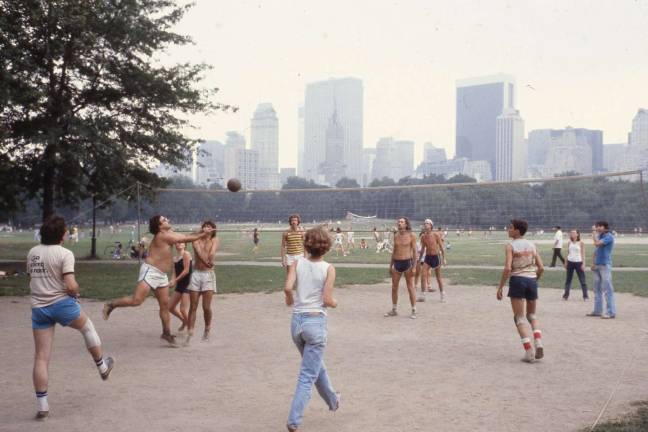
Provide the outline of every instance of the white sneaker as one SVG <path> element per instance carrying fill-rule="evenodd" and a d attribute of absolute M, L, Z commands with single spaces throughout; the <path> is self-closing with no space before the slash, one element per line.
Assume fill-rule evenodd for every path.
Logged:
<path fill-rule="evenodd" d="M 446 301 L 445 296 L 445 292 L 440 292 L 440 301 L 441 303 L 445 303 Z"/>
<path fill-rule="evenodd" d="M 410 319 L 416 319 L 417 317 L 416 311 L 412 311 L 410 315 Z"/>
<path fill-rule="evenodd" d="M 535 354 L 533 349 L 528 349 L 530 350 L 525 350 L 525 354 L 523 358 L 522 357 L 522 361 L 529 363 L 533 363 L 535 360 Z"/>

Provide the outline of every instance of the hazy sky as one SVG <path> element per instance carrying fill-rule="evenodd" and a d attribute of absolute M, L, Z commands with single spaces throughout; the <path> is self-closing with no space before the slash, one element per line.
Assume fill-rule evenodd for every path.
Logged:
<path fill-rule="evenodd" d="M 297 1 L 198 0 L 176 30 L 194 37 L 196 45 L 171 52 L 175 60 L 203 61 L 214 66 L 206 84 L 221 88 L 219 101 L 239 105 L 239 112 L 194 118 L 201 138 L 224 140 L 226 130 L 239 130 L 249 139 L 249 123 L 258 102 L 272 102 L 279 117 L 280 167 L 297 166 L 297 106 L 303 101 L 305 84 L 327 78 L 352 76 L 364 80 L 364 147 L 374 147 L 379 138 L 387 135 L 416 142 L 416 161 L 421 160 L 423 143 L 428 141 L 445 148 L 449 156 L 454 155 L 455 131 L 455 79 L 500 73 L 514 74 L 518 85 L 517 105 L 527 130 L 572 126 L 604 130 L 604 143 L 626 142 L 632 119 L 639 107 L 648 107 L 648 0 L 545 0 L 361 1 L 357 0 Z"/>

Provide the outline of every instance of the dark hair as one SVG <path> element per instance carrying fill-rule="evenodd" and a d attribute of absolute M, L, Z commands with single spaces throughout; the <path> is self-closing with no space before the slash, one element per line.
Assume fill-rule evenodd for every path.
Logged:
<path fill-rule="evenodd" d="M 40 228 L 41 244 L 48 245 L 59 245 L 63 239 L 67 229 L 64 217 L 53 215 L 46 220 Z"/>
<path fill-rule="evenodd" d="M 149 219 L 149 232 L 154 235 L 158 234 L 160 231 L 161 220 L 162 216 L 160 215 L 155 215 Z"/>
<path fill-rule="evenodd" d="M 313 257 L 321 257 L 329 251 L 331 247 L 331 239 L 326 230 L 321 226 L 313 228 L 306 231 L 304 238 L 304 249 Z"/>
<path fill-rule="evenodd" d="M 337 227 L 336 232 L 339 233 L 341 232 L 341 228 L 339 227 Z"/>
<path fill-rule="evenodd" d="M 406 217 L 400 217 L 399 220 L 402 219 L 404 219 L 406 223 L 406 229 L 407 231 L 411 231 L 411 225 L 409 219 Z"/>
<path fill-rule="evenodd" d="M 573 229 L 573 232 L 574 230 L 577 234 L 577 239 L 575 240 L 579 241 L 581 240 L 580 233 L 581 232 L 577 229 Z"/>
<path fill-rule="evenodd" d="M 293 218 L 297 218 L 298 224 L 298 225 L 301 224 L 301 219 L 299 214 L 291 214 L 289 217 L 288 222 L 290 225 Z"/>
<path fill-rule="evenodd" d="M 561 227 L 557 225 L 554 227 L 559 230 L 561 229 Z"/>
<path fill-rule="evenodd" d="M 211 232 L 211 238 L 214 238 L 216 235 L 216 225 L 213 221 L 209 220 L 207 220 L 202 223 L 201 228 L 209 227 L 214 229 L 215 230 Z"/>
<path fill-rule="evenodd" d="M 525 235 L 528 229 L 528 222 L 524 220 L 512 219 L 510 223 L 514 229 L 518 230 L 521 236 Z"/>
<path fill-rule="evenodd" d="M 607 230 L 609 230 L 609 225 L 607 221 L 597 221 L 595 224 L 595 226 L 601 226 L 605 228 Z"/>

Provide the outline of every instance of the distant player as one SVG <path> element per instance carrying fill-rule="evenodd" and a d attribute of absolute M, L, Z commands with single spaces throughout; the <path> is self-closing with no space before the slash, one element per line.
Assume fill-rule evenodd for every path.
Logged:
<path fill-rule="evenodd" d="M 282 259 L 282 266 L 288 271 L 289 266 L 300 257 L 304 257 L 304 248 L 303 244 L 304 238 L 304 231 L 300 228 L 301 220 L 299 214 L 294 214 L 289 216 L 289 223 L 290 227 L 282 234 L 282 238 L 280 252 Z"/>
<path fill-rule="evenodd" d="M 441 271 L 441 264 L 446 265 L 444 246 L 442 236 L 438 231 L 434 231 L 433 226 L 433 221 L 427 218 L 424 223 L 425 228 L 425 232 L 421 239 L 422 248 L 425 250 L 425 254 L 423 268 L 423 282 L 427 288 L 431 291 L 430 273 L 430 269 L 434 270 L 440 293 L 440 301 L 445 303 L 445 295 Z"/>
<path fill-rule="evenodd" d="M 254 228 L 252 235 L 252 240 L 254 245 L 252 251 L 255 256 L 258 252 L 259 248 L 260 238 L 259 232 L 257 228 Z"/>
<path fill-rule="evenodd" d="M 198 304 L 202 296 L 202 302 L 205 327 L 202 340 L 208 342 L 210 335 L 212 315 L 211 305 L 213 296 L 217 290 L 215 273 L 213 269 L 214 265 L 216 252 L 219 244 L 219 240 L 216 236 L 216 226 L 214 222 L 207 220 L 201 226 L 201 230 L 210 234 L 193 242 L 193 246 L 195 254 L 195 265 L 190 284 L 188 288 L 190 297 L 190 307 L 186 341 L 185 345 L 189 344 L 194 333 Z"/>
<path fill-rule="evenodd" d="M 175 336 L 170 333 L 170 315 L 168 307 L 169 301 L 169 282 L 167 274 L 173 269 L 172 248 L 173 244 L 191 242 L 210 235 L 211 231 L 203 231 L 189 235 L 183 235 L 173 232 L 169 219 L 163 216 L 155 215 L 149 221 L 149 232 L 154 235 L 147 257 L 141 266 L 137 285 L 133 295 L 106 302 L 103 309 L 103 316 L 106 321 L 115 308 L 140 306 L 152 289 L 160 307 L 159 314 L 163 331 L 161 338 L 173 346 L 176 346 Z"/>
<path fill-rule="evenodd" d="M 503 298 L 502 289 L 508 278 L 509 284 L 508 296 L 511 300 L 515 323 L 525 351 L 523 361 L 530 362 L 543 358 L 544 354 L 541 331 L 539 327 L 539 323 L 535 314 L 538 296 L 538 286 L 537 281 L 543 273 L 544 269 L 541 259 L 534 244 L 523 238 L 528 228 L 528 222 L 513 219 L 508 228 L 508 236 L 513 239 L 505 248 L 505 263 L 503 272 L 496 296 L 499 301 Z M 534 345 L 531 344 L 530 334 L 525 321 L 525 315 L 532 328 Z"/>
<path fill-rule="evenodd" d="M 103 357 L 101 341 L 90 318 L 83 312 L 77 300 L 79 293 L 79 286 L 75 278 L 75 259 L 73 253 L 62 246 L 67 231 L 64 218 L 52 215 L 40 228 L 41 244 L 34 247 L 29 251 L 27 259 L 27 272 L 30 278 L 31 304 L 31 316 L 35 350 L 33 373 L 33 381 L 37 402 L 37 420 L 43 420 L 49 416 L 48 394 L 49 366 L 56 324 L 68 326 L 81 332 L 87 348 L 91 355 L 103 380 L 107 380 L 115 363 L 111 357 Z M 4 346 L 3 351 L 12 350 L 11 346 Z"/>
<path fill-rule="evenodd" d="M 413 283 L 415 269 L 416 251 L 416 236 L 411 231 L 411 225 L 407 218 L 403 217 L 398 219 L 398 230 L 394 236 L 394 243 L 390 266 L 390 270 L 392 281 L 392 289 L 391 293 L 392 301 L 392 309 L 383 316 L 388 317 L 397 316 L 398 292 L 401 277 L 404 273 L 411 306 L 411 311 L 410 318 L 414 319 L 417 317 L 416 312 L 416 294 Z"/>
<path fill-rule="evenodd" d="M 354 233 L 352 230 L 352 226 L 350 226 L 350 230 L 346 233 L 347 237 L 347 253 L 351 253 L 351 249 L 355 249 L 355 244 Z"/>
<path fill-rule="evenodd" d="M 345 256 L 347 255 L 345 250 L 344 247 L 344 236 L 342 232 L 341 231 L 340 227 L 336 227 L 336 232 L 334 238 L 334 244 L 333 249 L 334 249 L 336 253 L 336 257 L 339 257 L 339 252 L 341 251 L 344 257 Z"/>

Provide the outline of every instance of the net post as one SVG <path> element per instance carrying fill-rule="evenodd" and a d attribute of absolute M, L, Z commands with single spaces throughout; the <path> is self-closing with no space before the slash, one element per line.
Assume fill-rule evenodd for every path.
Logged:
<path fill-rule="evenodd" d="M 92 199 L 92 235 L 91 244 L 90 259 L 97 259 L 96 248 L 96 196 L 97 195 L 93 194 Z"/>
<path fill-rule="evenodd" d="M 141 216 L 141 212 L 140 189 L 140 182 L 138 181 L 136 182 L 137 192 L 137 240 L 138 244 L 140 243 L 141 239 L 140 226 Z M 138 262 L 142 263 L 141 262 L 142 256 L 143 251 L 139 249 L 138 258 Z"/>

